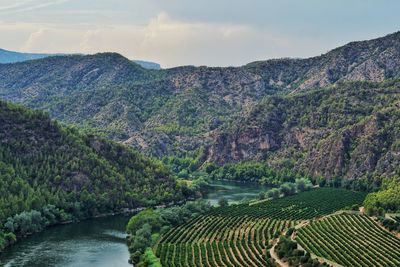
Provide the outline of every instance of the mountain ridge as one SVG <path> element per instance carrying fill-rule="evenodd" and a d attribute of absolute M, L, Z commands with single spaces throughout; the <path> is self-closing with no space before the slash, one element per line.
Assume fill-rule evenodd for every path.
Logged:
<path fill-rule="evenodd" d="M 285 96 L 308 94 L 310 101 L 326 88 L 341 101 L 347 102 L 341 95 L 334 94 L 347 88 L 354 94 L 363 93 L 373 96 L 377 91 L 363 89 L 359 92 L 351 88 L 357 88 L 359 81 L 373 82 L 377 88 L 385 88 L 385 81 L 400 79 L 400 31 L 386 36 L 366 41 L 355 42 L 339 47 L 319 56 L 305 59 L 277 59 L 255 62 L 239 67 L 203 67 L 185 66 L 160 70 L 146 70 L 117 54 L 109 53 L 75 57 L 57 57 L 13 64 L 0 64 L 0 97 L 7 100 L 21 103 L 30 107 L 47 110 L 54 118 L 70 123 L 97 128 L 114 139 L 133 146 L 146 153 L 157 156 L 172 155 L 187 155 L 196 157 L 207 151 L 212 154 L 209 149 L 224 156 L 233 161 L 251 159 L 267 159 L 268 155 L 258 156 L 253 147 L 248 150 L 249 156 L 230 157 L 229 144 L 218 141 L 226 134 L 228 140 L 236 141 L 235 132 L 240 132 L 243 127 L 241 120 L 246 120 L 251 112 L 255 113 L 257 108 L 273 117 L 263 120 L 274 125 L 277 131 L 270 131 L 269 136 L 281 134 L 285 120 L 285 110 L 275 113 L 263 107 L 265 101 L 286 101 Z M 255 138 L 255 145 L 272 148 L 278 145 L 267 141 L 279 140 L 283 137 L 260 139 L 260 134 L 264 134 L 262 125 L 252 125 L 260 130 L 251 133 Z M 328 172 L 311 171 L 316 174 L 322 173 L 331 176 L 342 173 L 333 171 L 336 167 L 328 164 Z M 202 158 L 223 163 L 218 156 L 210 156 L 205 153 Z M 345 116 L 346 106 L 341 106 L 336 110 L 340 116 Z M 233 149 L 233 153 L 243 153 L 247 152 Z M 384 99 L 383 106 L 389 103 L 389 99 Z M 364 102 L 369 108 L 373 108 L 370 103 Z M 311 168 L 312 163 L 303 163 Z M 312 112 L 307 116 L 316 116 Z M 216 148 L 223 143 L 220 150 Z"/>
<path fill-rule="evenodd" d="M 62 56 L 74 55 L 78 55 L 80 54 L 75 54 L 57 53 L 53 54 L 45 53 L 31 53 L 17 52 L 4 49 L 0 49 L 0 64 L 14 63 L 26 61 L 30 60 L 41 59 L 49 57 Z M 160 64 L 154 62 L 142 60 L 130 60 L 133 62 L 139 65 L 144 68 L 149 69 L 157 70 L 161 69 L 161 68 Z"/>

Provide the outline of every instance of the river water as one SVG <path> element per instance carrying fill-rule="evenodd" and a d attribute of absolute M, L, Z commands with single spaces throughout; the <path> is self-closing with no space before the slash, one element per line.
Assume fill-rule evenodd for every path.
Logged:
<path fill-rule="evenodd" d="M 128 264 L 129 254 L 125 239 L 126 235 L 124 229 L 130 217 L 120 215 L 118 216 L 92 219 L 75 224 L 63 225 L 51 227 L 40 233 L 31 236 L 18 242 L 12 247 L 4 251 L 0 256 L 0 266 L 3 264 L 8 267 L 88 267 L 122 267 L 133 266 Z M 211 185 L 210 193 L 205 197 L 211 204 L 216 205 L 220 198 L 226 198 L 230 204 L 238 202 L 244 198 L 253 198 L 257 196 L 259 192 L 267 189 L 256 184 L 248 183 L 239 183 L 227 181 L 214 181 Z"/>
<path fill-rule="evenodd" d="M 12 247 L 4 252 L 0 255 L 0 263 L 4 264 L 8 267 L 20 266 L 27 267 L 48 267 L 52 266 L 81 267 L 127 267 L 132 265 L 128 264 L 129 254 L 126 242 L 124 229 L 130 217 L 119 216 L 92 219 L 75 224 L 63 225 L 51 227 L 40 233 L 32 235 L 25 239 L 18 242 Z"/>
<path fill-rule="evenodd" d="M 256 198 L 260 192 L 268 190 L 268 188 L 260 185 L 256 183 L 245 183 L 230 181 L 214 181 L 210 184 L 211 188 L 208 194 L 203 199 L 209 200 L 212 205 L 217 205 L 219 199 L 224 198 L 228 201 L 229 204 L 236 203 L 240 202 L 241 200 L 246 199 Z"/>

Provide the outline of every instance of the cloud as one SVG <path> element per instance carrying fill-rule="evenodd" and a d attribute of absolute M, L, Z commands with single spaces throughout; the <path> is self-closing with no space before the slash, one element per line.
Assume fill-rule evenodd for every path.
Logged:
<path fill-rule="evenodd" d="M 0 24 L 0 33 L 4 38 L 12 40 L 11 31 L 14 35 L 23 32 L 25 37 L 24 41 L 16 40 L 13 50 L 16 46 L 22 51 L 30 52 L 75 53 L 91 53 L 111 51 L 120 53 L 132 59 L 142 59 L 155 61 L 166 67 L 191 64 L 197 65 L 221 66 L 246 64 L 251 61 L 277 57 L 314 55 L 321 47 L 321 40 L 305 40 L 289 38 L 273 32 L 243 24 L 206 23 L 181 21 L 173 19 L 166 12 L 161 12 L 143 25 L 133 25 L 127 24 L 97 27 L 88 25 L 34 24 L 21 23 L 7 24 Z"/>
<path fill-rule="evenodd" d="M 71 0 L 26 0 L 24 1 L 20 1 L 20 2 L 7 5 L 0 6 L 0 13 L 18 13 L 35 10 L 38 9 L 69 2 Z"/>
<path fill-rule="evenodd" d="M 7 4 L 0 5 L 0 11 L 9 10 L 11 10 L 19 8 L 25 6 L 27 3 L 32 2 L 35 0 L 26 0 L 28 1 L 23 1 L 15 3 L 16 2 Z"/>
<path fill-rule="evenodd" d="M 31 33 L 28 39 L 22 48 L 22 50 L 28 51 L 32 50 L 35 45 L 39 39 L 40 40 L 45 33 L 46 28 L 39 28 L 38 30 Z"/>

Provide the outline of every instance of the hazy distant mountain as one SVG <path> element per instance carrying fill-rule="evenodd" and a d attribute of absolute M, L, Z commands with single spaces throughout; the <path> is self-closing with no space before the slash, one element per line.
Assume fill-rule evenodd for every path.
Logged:
<path fill-rule="evenodd" d="M 12 63 L 24 61 L 29 60 L 44 58 L 52 55 L 48 54 L 28 53 L 23 53 L 5 50 L 4 49 L 0 49 L 0 63 Z"/>
<path fill-rule="evenodd" d="M 52 56 L 57 56 L 66 55 L 68 54 L 56 54 L 34 53 L 27 53 L 17 52 L 5 50 L 0 48 L 0 63 L 11 63 L 20 62 L 28 60 L 39 59 Z M 135 63 L 138 64 L 144 68 L 149 69 L 157 70 L 161 69 L 161 68 L 160 64 L 148 61 L 138 60 L 131 60 Z"/>
<path fill-rule="evenodd" d="M 158 70 L 162 69 L 161 68 L 160 64 L 148 61 L 138 60 L 133 60 L 133 62 L 138 64 L 144 68 L 149 69 Z"/>

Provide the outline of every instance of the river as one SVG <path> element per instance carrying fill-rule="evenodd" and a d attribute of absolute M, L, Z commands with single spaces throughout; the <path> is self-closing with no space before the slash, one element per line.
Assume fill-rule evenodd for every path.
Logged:
<path fill-rule="evenodd" d="M 4 251 L 0 256 L 0 263 L 4 263 L 6 267 L 48 267 L 52 266 L 79 267 L 127 267 L 132 265 L 128 264 L 129 253 L 127 249 L 124 229 L 130 217 L 119 215 L 117 216 L 91 219 L 78 223 L 51 227 L 40 233 L 35 234 L 17 242 L 14 246 Z"/>
<path fill-rule="evenodd" d="M 5 250 L 0 256 L 0 267 L 2 262 L 7 267 L 90 267 L 124 267 L 133 266 L 128 264 L 129 254 L 126 244 L 124 228 L 130 218 L 120 215 L 119 216 L 91 219 L 74 224 L 62 225 L 51 227 L 40 233 L 31 236 L 18 242 L 12 247 Z M 241 183 L 226 181 L 213 181 L 211 184 L 211 190 L 204 198 L 210 201 L 211 204 L 216 205 L 219 199 L 223 197 L 227 199 L 229 203 L 236 203 L 245 198 L 253 198 L 257 196 L 260 191 L 268 189 L 257 184 L 249 183 Z"/>
<path fill-rule="evenodd" d="M 212 205 L 217 205 L 219 199 L 224 198 L 230 203 L 228 204 L 237 203 L 244 199 L 256 198 L 260 192 L 268 190 L 268 188 L 260 185 L 256 183 L 245 183 L 230 181 L 212 181 L 210 185 L 211 188 L 209 192 L 203 199 L 209 200 Z"/>

